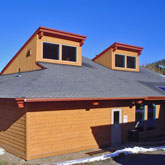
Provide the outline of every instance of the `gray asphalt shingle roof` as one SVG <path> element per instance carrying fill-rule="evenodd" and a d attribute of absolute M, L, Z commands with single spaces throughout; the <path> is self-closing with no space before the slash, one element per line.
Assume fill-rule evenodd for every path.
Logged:
<path fill-rule="evenodd" d="M 165 78 L 156 73 L 150 71 L 146 69 L 141 67 L 139 72 L 133 72 L 117 71 L 109 69 L 94 62 L 84 57 L 83 59 L 82 67 L 65 65 L 54 64 L 46 63 L 40 63 L 48 69 L 21 73 L 21 77 L 17 77 L 17 74 L 6 75 L 0 76 L 0 97 L 3 98 L 45 98 L 43 97 L 50 98 L 100 98 L 123 97 L 134 97 L 157 96 L 165 96 L 165 93 L 156 87 L 159 86 L 165 86 Z"/>

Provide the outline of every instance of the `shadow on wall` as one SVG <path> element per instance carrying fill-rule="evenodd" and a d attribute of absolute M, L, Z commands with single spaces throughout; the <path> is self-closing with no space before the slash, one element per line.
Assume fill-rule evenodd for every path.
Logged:
<path fill-rule="evenodd" d="M 111 125 L 103 125 L 105 126 L 101 126 L 91 127 L 92 131 L 92 133 L 97 143 L 100 148 L 109 146 L 110 145 L 111 133 Z"/>
<path fill-rule="evenodd" d="M 118 126 L 112 125 L 103 125 L 99 126 L 91 127 L 92 133 L 99 147 L 102 148 L 115 145 L 117 144 L 112 144 L 115 142 L 119 143 L 117 145 L 127 142 L 128 141 L 129 131 L 134 129 L 135 127 L 135 122 L 128 122 L 130 123 L 126 123 L 118 124 Z M 148 124 L 147 126 L 148 120 L 145 120 L 144 123 L 144 131 L 138 133 L 137 138 L 133 136 L 137 136 L 134 134 L 132 137 L 133 140 L 138 141 L 144 140 L 148 138 L 152 140 L 155 140 L 151 138 L 158 138 L 158 136 L 161 140 L 161 137 L 165 135 L 165 104 L 162 104 L 160 107 L 158 117 L 155 121 L 156 125 L 155 124 L 155 129 L 151 130 L 148 130 Z M 115 129 L 119 129 L 117 133 L 117 131 L 114 132 Z M 120 136 L 121 138 L 117 137 Z"/>
<path fill-rule="evenodd" d="M 0 103 L 0 115 L 1 113 L 0 118 L 0 131 L 5 131 L 9 128 L 18 120 L 25 114 L 25 110 L 23 109 L 19 109 L 17 104 L 13 102 L 8 104 L 6 103 Z"/>
<path fill-rule="evenodd" d="M 91 127 L 92 133 L 96 141 L 99 148 L 102 148 L 114 145 L 119 145 L 128 141 L 128 131 L 135 128 L 134 127 L 135 123 L 133 122 L 128 122 L 130 123 L 119 124 L 118 126 L 110 125 L 105 125 L 93 127 Z"/>
<path fill-rule="evenodd" d="M 160 131 L 165 131 L 165 103 L 161 105 L 160 108 L 159 114 L 157 122 L 157 126 Z M 164 100 L 164 102 L 165 102 L 165 101 Z"/>

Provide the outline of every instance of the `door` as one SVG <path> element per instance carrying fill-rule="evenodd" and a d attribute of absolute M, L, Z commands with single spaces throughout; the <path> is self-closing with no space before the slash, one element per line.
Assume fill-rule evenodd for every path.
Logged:
<path fill-rule="evenodd" d="M 111 138 L 111 146 L 116 146 L 121 144 L 121 130 L 122 114 L 122 109 L 112 109 L 111 116 L 112 116 L 112 120 L 110 121 L 112 121 L 112 125 Z"/>

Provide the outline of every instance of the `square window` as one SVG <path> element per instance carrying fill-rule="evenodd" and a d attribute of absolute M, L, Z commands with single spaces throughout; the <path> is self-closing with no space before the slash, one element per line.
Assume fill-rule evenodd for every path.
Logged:
<path fill-rule="evenodd" d="M 44 43 L 43 44 L 43 57 L 44 59 L 48 59 L 59 60 L 59 45 L 58 44 Z"/>
<path fill-rule="evenodd" d="M 115 67 L 123 67 L 124 69 L 125 65 L 125 56 L 124 55 L 120 55 L 116 54 L 115 57 Z"/>
<path fill-rule="evenodd" d="M 76 47 L 66 46 L 62 45 L 62 60 L 67 61 L 77 62 L 76 61 Z"/>
<path fill-rule="evenodd" d="M 135 69 L 136 67 L 136 57 L 127 56 L 127 68 Z"/>

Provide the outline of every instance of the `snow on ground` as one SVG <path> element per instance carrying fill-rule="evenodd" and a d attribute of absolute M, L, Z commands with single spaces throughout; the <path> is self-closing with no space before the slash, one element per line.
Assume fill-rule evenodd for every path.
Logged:
<path fill-rule="evenodd" d="M 161 146 L 159 147 L 150 148 L 136 147 L 130 148 L 126 148 L 119 150 L 118 150 L 114 152 L 109 154 L 105 154 L 98 156 L 87 158 L 80 159 L 76 160 L 72 160 L 63 162 L 56 163 L 56 165 L 71 165 L 79 163 L 87 163 L 91 162 L 104 160 L 115 157 L 119 156 L 121 153 L 125 155 L 132 154 L 142 153 L 151 151 L 164 150 L 165 152 L 165 146 Z"/>
<path fill-rule="evenodd" d="M 165 75 L 161 75 L 161 76 L 165 78 Z"/>
<path fill-rule="evenodd" d="M 0 155 L 3 155 L 5 152 L 6 151 L 2 148 L 0 148 Z"/>

